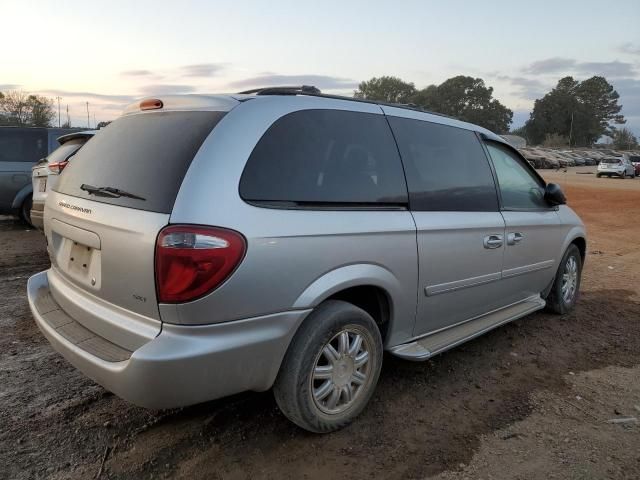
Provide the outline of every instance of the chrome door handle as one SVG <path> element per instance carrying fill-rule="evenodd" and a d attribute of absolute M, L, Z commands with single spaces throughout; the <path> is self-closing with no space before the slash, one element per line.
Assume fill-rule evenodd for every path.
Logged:
<path fill-rule="evenodd" d="M 489 236 L 484 237 L 483 244 L 485 249 L 495 249 L 501 247 L 503 244 L 503 236 L 501 235 L 487 235 Z"/>
<path fill-rule="evenodd" d="M 515 245 L 519 243 L 524 239 L 524 235 L 522 233 L 518 232 L 511 232 L 513 233 L 508 233 L 507 238 L 507 244 L 510 245 Z"/>

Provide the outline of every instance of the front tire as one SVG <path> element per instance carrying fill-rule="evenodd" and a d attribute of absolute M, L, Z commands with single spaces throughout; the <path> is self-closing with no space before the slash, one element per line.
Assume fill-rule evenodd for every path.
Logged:
<path fill-rule="evenodd" d="M 577 301 L 581 281 L 582 263 L 582 258 L 579 250 L 575 244 L 571 244 L 566 251 L 561 261 L 550 292 L 547 298 L 547 309 L 557 314 L 563 315 L 572 310 Z"/>
<path fill-rule="evenodd" d="M 274 386 L 274 395 L 279 408 L 288 419 L 302 428 L 315 433 L 327 433 L 345 427 L 359 415 L 368 403 L 375 389 L 382 365 L 383 349 L 380 332 L 374 320 L 368 313 L 351 303 L 335 300 L 329 300 L 321 304 L 307 317 L 294 338 L 285 356 Z"/>
<path fill-rule="evenodd" d="M 31 220 L 30 214 L 32 206 L 32 195 L 29 195 L 23 202 L 20 209 L 19 213 L 20 219 L 28 225 L 28 226 L 33 227 Z"/>

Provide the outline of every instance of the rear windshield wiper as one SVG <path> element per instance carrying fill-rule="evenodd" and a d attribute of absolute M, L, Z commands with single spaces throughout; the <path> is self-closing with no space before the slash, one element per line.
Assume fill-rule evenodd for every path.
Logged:
<path fill-rule="evenodd" d="M 140 200 L 145 201 L 146 199 L 142 197 L 119 189 L 112 187 L 98 187 L 86 184 L 81 184 L 80 189 L 94 195 L 99 196 L 111 197 L 113 198 L 126 197 Z"/>

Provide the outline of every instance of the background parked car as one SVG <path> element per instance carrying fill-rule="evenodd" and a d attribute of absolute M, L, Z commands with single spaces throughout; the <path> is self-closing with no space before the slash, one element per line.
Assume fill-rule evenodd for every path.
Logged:
<path fill-rule="evenodd" d="M 623 156 L 619 157 L 611 157 L 603 159 L 598 166 L 597 171 L 597 178 L 605 175 L 609 177 L 616 176 L 623 178 L 629 177 L 634 179 L 635 175 L 635 167 L 632 165 L 627 156 Z"/>
<path fill-rule="evenodd" d="M 43 222 L 44 206 L 48 192 L 57 184 L 58 176 L 65 167 L 70 159 L 97 131 L 93 130 L 88 130 L 69 134 L 61 136 L 57 140 L 60 146 L 49 155 L 37 163 L 32 169 L 32 188 L 33 192 L 31 212 L 30 215 L 32 225 L 39 229 L 43 229 Z"/>
<path fill-rule="evenodd" d="M 0 127 L 0 214 L 19 215 L 25 222 L 30 223 L 30 214 L 32 199 L 31 169 L 32 165 L 58 147 L 57 138 L 61 135 L 78 131 L 73 129 L 22 127 Z"/>
<path fill-rule="evenodd" d="M 630 161 L 634 167 L 636 176 L 640 176 L 640 155 L 630 155 L 629 158 Z"/>

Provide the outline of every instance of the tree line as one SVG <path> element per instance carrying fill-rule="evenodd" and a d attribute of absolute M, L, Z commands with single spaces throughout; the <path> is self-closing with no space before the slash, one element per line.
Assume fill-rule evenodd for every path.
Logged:
<path fill-rule="evenodd" d="M 617 127 L 627 122 L 620 112 L 619 95 L 612 85 L 602 76 L 594 76 L 581 82 L 569 76 L 560 79 L 555 87 L 541 98 L 536 100 L 529 118 L 524 126 L 510 132 L 525 137 L 529 144 L 555 146 L 590 146 L 604 135 L 609 136 L 617 148 L 633 148 L 638 146 L 637 140 L 629 129 Z M 360 83 L 354 94 L 356 98 L 411 105 L 430 111 L 450 116 L 482 126 L 499 134 L 508 133 L 514 113 L 493 96 L 494 88 L 486 85 L 483 79 L 460 75 L 448 79 L 438 85 L 430 85 L 422 89 L 416 88 L 415 84 L 393 76 L 375 77 Z M 0 94 L 0 125 L 51 127 L 55 117 L 53 101 L 45 97 L 13 90 Z M 68 118 L 63 127 L 71 127 Z"/>
<path fill-rule="evenodd" d="M 55 116 L 53 100 L 43 96 L 35 95 L 16 90 L 12 90 L 4 93 L 0 91 L 0 126 L 19 126 L 42 127 L 51 127 Z"/>
<path fill-rule="evenodd" d="M 594 76 L 583 81 L 578 81 L 569 76 L 560 79 L 556 87 L 534 103 L 534 107 L 525 125 L 513 131 L 509 131 L 514 113 L 493 96 L 493 87 L 486 85 L 483 79 L 466 76 L 455 76 L 438 85 L 430 85 L 422 89 L 417 89 L 414 84 L 393 76 L 382 76 L 361 82 L 353 96 L 358 98 L 410 105 L 477 124 L 499 134 L 511 133 L 526 138 L 529 144 L 556 146 L 590 146 L 604 135 L 611 137 L 617 148 L 632 148 L 637 146 L 637 140 L 628 129 L 616 127 L 627 122 L 621 113 L 622 105 L 618 103 L 619 95 L 611 84 L 603 76 Z"/>

